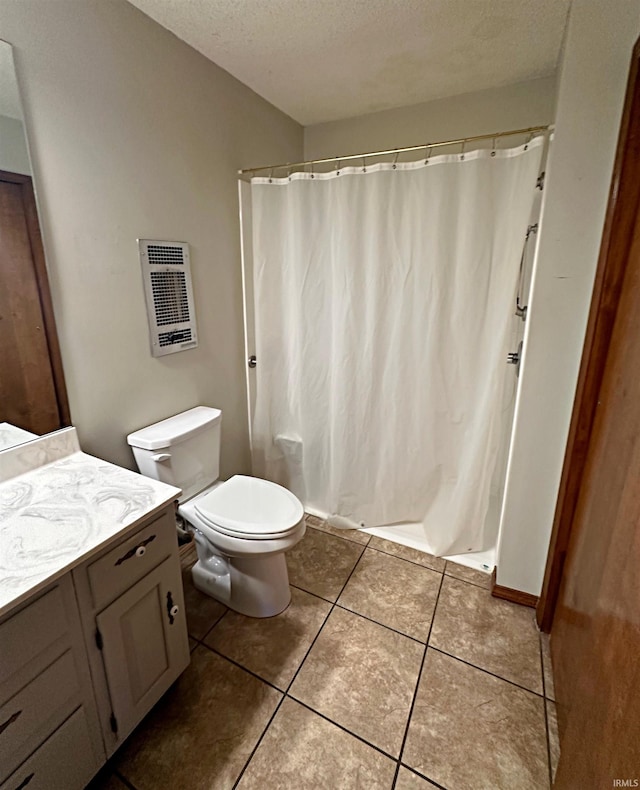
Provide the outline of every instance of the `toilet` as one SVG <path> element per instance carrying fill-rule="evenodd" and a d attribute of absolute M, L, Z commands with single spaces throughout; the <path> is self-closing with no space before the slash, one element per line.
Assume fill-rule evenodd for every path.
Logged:
<path fill-rule="evenodd" d="M 240 613 L 257 618 L 270 617 L 280 613 L 288 606 L 291 597 L 285 555 L 305 534 L 304 507 L 294 494 L 278 484 L 250 476 L 236 475 L 224 482 L 218 480 L 221 427 L 221 410 L 199 406 L 130 434 L 126 439 L 132 448 L 139 471 L 144 475 L 181 488 L 183 492 L 179 500 L 178 512 L 194 529 L 198 559 L 192 570 L 193 582 L 198 589 Z"/>

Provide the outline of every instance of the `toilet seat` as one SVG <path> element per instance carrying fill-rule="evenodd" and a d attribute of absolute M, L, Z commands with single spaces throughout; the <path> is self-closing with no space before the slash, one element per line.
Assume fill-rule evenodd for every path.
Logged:
<path fill-rule="evenodd" d="M 236 475 L 203 496 L 194 503 L 195 510 L 204 523 L 213 530 L 225 535 L 246 540 L 264 540 L 283 537 L 297 528 L 305 512 L 300 502 L 291 492 L 275 483 L 257 478 L 240 475 Z"/>

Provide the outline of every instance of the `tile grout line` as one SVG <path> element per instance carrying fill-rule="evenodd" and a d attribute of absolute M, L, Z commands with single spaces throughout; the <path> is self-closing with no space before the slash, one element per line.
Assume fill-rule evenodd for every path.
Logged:
<path fill-rule="evenodd" d="M 377 548 L 369 544 L 365 547 L 384 555 L 396 558 L 425 569 L 433 571 L 437 573 L 444 573 L 444 569 L 442 570 L 429 566 L 423 564 L 399 555 L 390 552 L 383 549 Z M 403 546 L 403 544 L 396 544 L 400 546 Z M 404 547 L 407 548 L 412 548 L 410 547 Z M 416 551 L 420 550 L 414 549 Z"/>
<path fill-rule="evenodd" d="M 361 736 L 335 721 L 326 715 L 316 710 L 306 703 L 293 696 L 287 692 L 285 697 L 300 705 L 306 709 L 359 741 L 368 747 L 373 749 L 393 762 L 397 762 L 398 758 L 393 757 L 393 755 L 372 743 Z"/>
<path fill-rule="evenodd" d="M 232 664 L 238 668 L 246 672 L 275 690 L 282 694 L 286 692 L 279 688 L 271 682 L 262 677 L 233 659 L 225 655 L 215 648 L 212 647 L 203 642 L 199 642 L 200 646 L 211 652 Z"/>
<path fill-rule="evenodd" d="M 543 695 L 539 692 L 534 691 L 524 686 L 477 665 L 433 645 L 428 645 L 431 649 L 443 655 L 445 655 L 468 666 L 478 670 L 495 678 L 503 681 L 517 688 L 540 698 L 544 699 Z"/>
<path fill-rule="evenodd" d="M 331 607 L 317 633 L 311 643 L 287 688 L 284 694 L 288 694 L 292 686 L 308 656 L 320 635 L 326 623 L 337 605 L 337 601 L 344 590 L 363 557 L 365 552 L 363 547 L 363 550 L 360 554 L 348 576 L 337 595 L 335 601 L 331 602 Z"/>
<path fill-rule="evenodd" d="M 317 525 L 307 524 L 307 528 L 311 529 L 340 538 L 354 544 L 364 546 L 362 547 L 367 547 L 369 544 L 372 536 L 369 536 L 369 540 L 364 543 L 360 541 L 351 540 L 350 538 L 344 537 L 333 532 L 323 529 Z M 350 530 L 343 530 L 346 531 L 352 531 Z"/>
<path fill-rule="evenodd" d="M 400 768 L 403 767 L 417 777 L 422 780 L 427 781 L 428 784 L 440 790 L 449 790 L 446 787 L 438 783 L 434 780 L 425 776 L 415 769 L 399 761 L 398 770 L 398 774 Z"/>
<path fill-rule="evenodd" d="M 540 659 L 542 678 L 543 695 L 544 715 L 547 750 L 548 770 L 549 774 L 550 788 L 553 784 L 553 774 L 551 762 L 551 751 L 548 714 L 546 692 L 546 688 L 542 639 L 542 632 L 539 632 L 539 639 Z"/>
<path fill-rule="evenodd" d="M 383 627 L 392 632 L 409 639 L 419 644 L 424 646 L 426 642 L 401 631 L 356 611 L 348 608 L 338 602 L 334 605 L 342 610 L 358 616 L 370 622 Z"/>
<path fill-rule="evenodd" d="M 333 606 L 336 602 L 322 596 L 290 582 L 290 586 L 296 589 L 306 593 Z"/>
<path fill-rule="evenodd" d="M 426 644 L 424 641 L 405 633 L 354 610 L 350 609 L 337 601 L 333 602 L 329 600 L 296 585 L 291 584 L 295 589 L 299 590 L 330 604 L 350 613 L 358 616 L 373 623 L 381 626 L 395 633 L 410 639 L 422 645 Z M 340 594 L 341 596 L 344 587 Z"/>
<path fill-rule="evenodd" d="M 473 586 L 486 590 L 490 593 L 490 587 L 456 576 L 453 574 L 449 573 L 445 570 L 443 574 L 450 578 L 460 581 L 464 582 Z"/>
<path fill-rule="evenodd" d="M 233 790 L 236 790 L 246 770 L 258 749 L 265 735 L 270 727 L 285 699 L 287 695 L 283 694 L 267 723 L 264 729 L 244 765 L 238 777 L 233 785 Z"/>
<path fill-rule="evenodd" d="M 396 767 L 392 788 L 396 787 L 397 781 L 411 722 L 412 716 L 423 671 L 429 645 L 429 641 L 435 619 L 440 596 L 444 580 L 444 572 L 441 577 L 432 616 L 419 670 L 409 711 L 403 739 L 397 760 Z"/>
<path fill-rule="evenodd" d="M 256 744 L 250 754 L 233 786 L 233 790 L 237 788 L 274 719 L 281 706 L 286 698 L 294 699 L 288 692 L 294 682 L 324 627 L 335 607 L 335 602 L 333 602 L 330 609 L 310 645 L 280 700 Z M 364 547 L 337 596 L 336 601 L 346 586 L 364 554 Z"/>
<path fill-rule="evenodd" d="M 205 638 L 209 635 L 214 628 L 220 623 L 230 610 L 229 607 L 226 607 L 225 610 L 214 622 L 203 635 L 199 640 L 191 635 L 190 636 L 198 641 L 203 643 Z"/>

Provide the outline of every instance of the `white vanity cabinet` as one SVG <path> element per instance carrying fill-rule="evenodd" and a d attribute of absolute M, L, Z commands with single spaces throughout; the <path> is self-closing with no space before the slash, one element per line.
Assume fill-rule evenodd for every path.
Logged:
<path fill-rule="evenodd" d="M 173 510 L 168 510 L 116 546 L 108 549 L 92 562 L 73 571 L 100 717 L 106 751 L 109 756 L 189 664 L 189 651 L 181 575 Z"/>
<path fill-rule="evenodd" d="M 104 751 L 76 599 L 71 578 L 68 574 L 0 622 L 0 790 L 59 790 L 84 787 L 104 761 Z"/>
<path fill-rule="evenodd" d="M 173 503 L 160 513 L 116 536 L 107 546 L 0 619 L 0 790 L 81 790 L 190 662 Z"/>

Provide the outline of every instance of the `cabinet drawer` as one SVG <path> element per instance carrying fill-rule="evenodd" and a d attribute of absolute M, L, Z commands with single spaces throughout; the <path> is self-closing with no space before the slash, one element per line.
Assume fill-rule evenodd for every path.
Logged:
<path fill-rule="evenodd" d="M 98 769 L 99 763 L 94 753 L 89 735 L 84 709 L 80 706 L 44 743 L 37 751 L 0 786 L 0 790 L 76 790 L 82 790 Z"/>
<path fill-rule="evenodd" d="M 0 686 L 16 672 L 24 667 L 68 631 L 68 624 L 64 609 L 64 602 L 60 587 L 57 586 L 18 612 L 0 625 Z M 7 700 L 0 698 L 0 705 Z"/>
<path fill-rule="evenodd" d="M 4 779 L 60 725 L 80 703 L 80 689 L 72 650 L 68 650 L 0 708 L 0 782 Z"/>
<path fill-rule="evenodd" d="M 91 564 L 87 570 L 89 584 L 94 605 L 98 610 L 109 603 L 134 584 L 170 555 L 172 551 L 177 551 L 177 541 L 174 514 L 169 510 L 142 529 Z"/>

